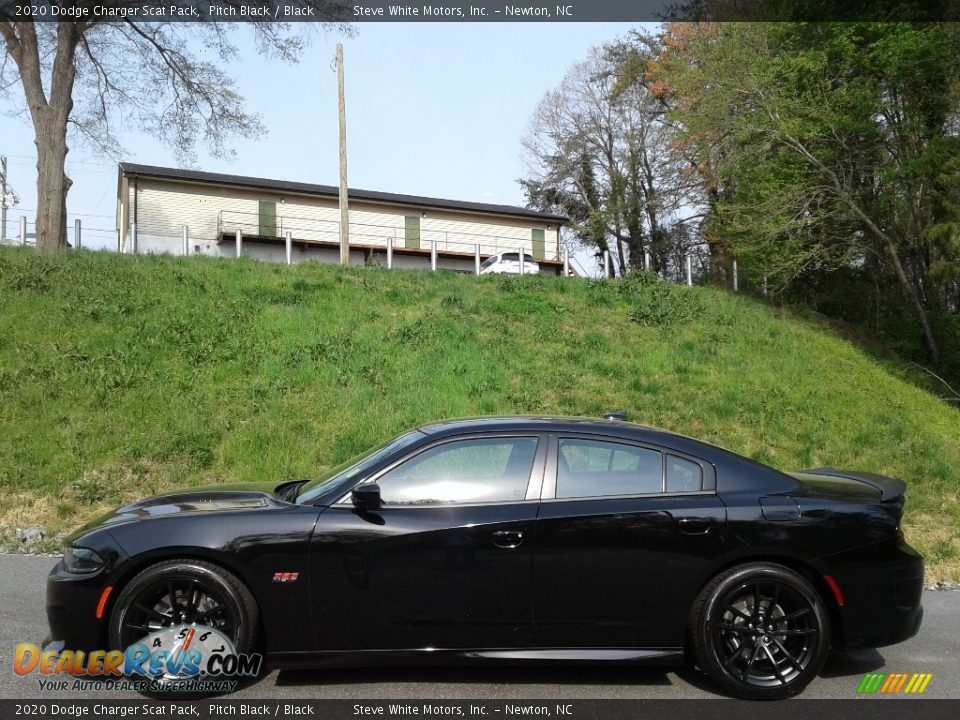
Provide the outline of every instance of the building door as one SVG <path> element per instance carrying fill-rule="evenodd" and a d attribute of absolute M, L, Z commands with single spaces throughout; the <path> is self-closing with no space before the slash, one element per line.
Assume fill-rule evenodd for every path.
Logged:
<path fill-rule="evenodd" d="M 277 236 L 276 203 L 272 201 L 259 201 L 259 236 L 272 237 Z"/>
<path fill-rule="evenodd" d="M 405 248 L 420 249 L 420 216 L 405 216 Z"/>
<path fill-rule="evenodd" d="M 533 256 L 535 260 L 545 260 L 545 231 L 542 229 L 533 229 L 531 232 L 532 240 Z"/>

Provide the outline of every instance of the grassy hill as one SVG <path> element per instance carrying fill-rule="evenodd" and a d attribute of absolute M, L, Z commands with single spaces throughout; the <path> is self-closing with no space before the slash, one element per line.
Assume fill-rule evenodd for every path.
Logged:
<path fill-rule="evenodd" d="M 826 464 L 901 476 L 909 481 L 907 535 L 927 556 L 931 578 L 960 578 L 960 413 L 938 401 L 893 361 L 879 360 L 820 324 L 727 292 L 654 283 L 644 276 L 624 282 L 539 278 L 478 278 L 439 273 L 309 265 L 290 267 L 245 261 L 118 256 L 86 252 L 48 256 L 6 248 L 0 251 L 0 533 L 9 548 L 16 528 L 39 524 L 52 536 L 111 505 L 175 486 L 213 482 L 306 477 L 410 426 L 444 417 L 506 413 L 598 414 L 624 408 L 632 420 L 697 436 L 787 470 Z"/>

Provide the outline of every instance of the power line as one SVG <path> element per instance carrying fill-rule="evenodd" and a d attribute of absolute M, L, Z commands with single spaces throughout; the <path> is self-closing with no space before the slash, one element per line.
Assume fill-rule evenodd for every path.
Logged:
<path fill-rule="evenodd" d="M 77 163 L 71 161 L 67 161 L 67 171 L 71 173 L 97 174 L 104 175 L 115 175 L 116 169 L 96 169 L 93 167 L 71 167 Z M 11 162 L 9 165 L 33 171 L 37 170 L 35 164 L 23 162 Z"/>
<path fill-rule="evenodd" d="M 104 215 L 80 212 L 71 212 L 67 213 L 72 217 L 75 216 L 91 218 L 115 219 L 117 215 Z M 23 213 L 36 213 L 37 209 L 30 209 L 24 208 L 20 210 Z"/>
<path fill-rule="evenodd" d="M 107 163 L 85 160 L 71 159 L 66 160 L 67 163 L 83 164 L 87 165 L 104 167 L 109 168 L 116 168 L 116 163 Z M 19 160 L 25 160 L 36 164 L 36 157 L 32 156 L 16 154 L 10 154 L 6 157 L 15 158 Z"/>

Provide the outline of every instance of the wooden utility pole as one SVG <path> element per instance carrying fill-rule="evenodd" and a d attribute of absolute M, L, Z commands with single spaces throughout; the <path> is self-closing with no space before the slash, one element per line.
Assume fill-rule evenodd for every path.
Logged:
<path fill-rule="evenodd" d="M 7 159 L 5 156 L 0 159 L 0 242 L 6 238 L 7 210 Z"/>
<path fill-rule="evenodd" d="M 339 194 L 340 216 L 340 262 L 344 265 L 349 265 L 349 218 L 347 172 L 347 156 L 346 131 L 344 79 L 343 48 L 338 42 L 336 50 L 336 62 L 338 94 L 339 134 Z"/>

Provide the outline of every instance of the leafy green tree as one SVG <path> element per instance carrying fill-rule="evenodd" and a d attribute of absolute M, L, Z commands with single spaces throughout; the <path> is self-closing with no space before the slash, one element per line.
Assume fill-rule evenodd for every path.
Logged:
<path fill-rule="evenodd" d="M 958 117 L 960 113 L 960 27 L 947 24 L 866 23 L 810 24 L 731 23 L 669 26 L 660 53 L 646 78 L 671 104 L 671 115 L 679 126 L 680 145 L 695 158 L 708 159 L 698 169 L 705 183 L 725 190 L 710 207 L 709 231 L 725 236 L 748 266 L 782 284 L 806 273 L 867 266 L 895 282 L 914 311 L 932 358 L 940 356 L 929 313 L 955 308 L 958 221 L 957 198 Z"/>

